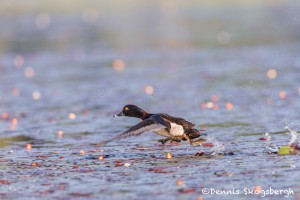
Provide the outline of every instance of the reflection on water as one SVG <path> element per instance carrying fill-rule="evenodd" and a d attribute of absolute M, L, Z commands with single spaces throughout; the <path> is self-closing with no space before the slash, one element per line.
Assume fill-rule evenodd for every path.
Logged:
<path fill-rule="evenodd" d="M 0 35 L 0 176 L 0 197 L 4 199 L 45 198 L 67 199 L 78 198 L 86 199 L 109 198 L 139 199 L 141 195 L 146 198 L 155 196 L 159 199 L 195 199 L 200 196 L 206 198 L 201 193 L 201 188 L 240 188 L 256 186 L 265 188 L 271 185 L 279 189 L 297 185 L 299 156 L 289 155 L 281 156 L 264 153 L 266 141 L 258 139 L 267 132 L 273 136 L 270 145 L 288 145 L 288 138 L 283 127 L 287 126 L 295 132 L 299 131 L 300 90 L 299 67 L 299 3 L 295 1 L 246 1 L 240 2 L 230 1 L 228 5 L 207 2 L 197 3 L 182 1 L 153 2 L 146 4 L 133 0 L 127 0 L 123 3 L 95 2 L 80 2 L 71 7 L 66 4 L 34 0 L 29 2 L 4 0 L 0 10 L 3 15 L 0 19 L 1 30 Z M 204 130 L 209 139 L 206 146 L 192 147 L 185 143 L 162 146 L 157 143 L 159 136 L 149 133 L 136 137 L 113 142 L 99 149 L 95 144 L 110 138 L 136 123 L 139 119 L 112 117 L 127 103 L 136 104 L 150 112 L 164 112 L 185 118 Z M 193 156 L 201 151 L 208 152 L 217 152 L 215 156 Z M 178 179 L 183 180 L 185 189 L 175 183 Z M 167 151 L 173 155 L 171 159 L 164 158 Z M 291 135 L 291 142 L 295 141 L 296 133 Z"/>

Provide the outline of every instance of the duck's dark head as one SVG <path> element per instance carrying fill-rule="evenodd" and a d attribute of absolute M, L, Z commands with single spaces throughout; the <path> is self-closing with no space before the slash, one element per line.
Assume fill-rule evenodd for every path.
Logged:
<path fill-rule="evenodd" d="M 118 114 L 113 116 L 115 117 L 118 116 L 123 116 L 134 117 L 144 119 L 147 117 L 148 113 L 142 109 L 137 106 L 133 105 L 126 105 L 122 108 L 124 109 Z"/>

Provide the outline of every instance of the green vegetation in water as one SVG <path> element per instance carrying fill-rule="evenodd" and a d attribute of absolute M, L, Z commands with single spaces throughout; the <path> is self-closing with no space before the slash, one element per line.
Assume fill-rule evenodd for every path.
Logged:
<path fill-rule="evenodd" d="M 204 124 L 200 126 L 205 127 L 213 127 L 226 128 L 238 126 L 249 126 L 249 124 L 248 123 L 238 122 L 229 121 L 229 122 L 220 123 L 212 124 Z"/>
<path fill-rule="evenodd" d="M 34 140 L 34 138 L 22 135 L 19 136 L 9 137 L 0 138 L 0 148 L 1 148 L 12 145 L 15 142 L 19 142 L 30 141 Z"/>
<path fill-rule="evenodd" d="M 288 155 L 290 153 L 291 149 L 291 147 L 289 146 L 283 146 L 279 149 L 278 154 L 279 155 Z"/>
<path fill-rule="evenodd" d="M 236 136 L 256 136 L 265 134 L 267 132 L 256 132 L 254 133 L 241 133 Z M 267 133 L 274 134 L 285 134 L 289 133 L 285 130 L 282 131 L 270 132 Z M 300 133 L 300 131 L 295 131 L 298 133 Z"/>

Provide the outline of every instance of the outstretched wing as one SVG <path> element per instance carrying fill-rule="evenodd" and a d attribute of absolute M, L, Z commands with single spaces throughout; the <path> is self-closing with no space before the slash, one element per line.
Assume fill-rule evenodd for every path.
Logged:
<path fill-rule="evenodd" d="M 119 135 L 114 138 L 110 139 L 100 143 L 101 146 L 114 140 L 118 140 L 126 138 L 132 136 L 137 136 L 145 132 L 150 131 L 154 131 L 160 129 L 165 128 L 167 127 L 157 122 L 158 121 L 152 118 L 151 118 L 144 120 L 126 131 Z"/>

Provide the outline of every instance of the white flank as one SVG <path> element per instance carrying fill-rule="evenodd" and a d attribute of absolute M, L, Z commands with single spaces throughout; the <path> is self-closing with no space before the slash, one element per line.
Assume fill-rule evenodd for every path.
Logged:
<path fill-rule="evenodd" d="M 179 125 L 175 123 L 170 123 L 171 125 L 170 134 L 173 136 L 181 136 L 185 133 L 184 132 L 183 126 Z"/>

